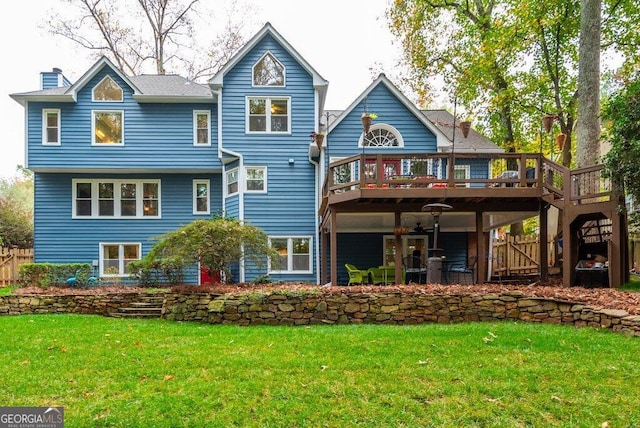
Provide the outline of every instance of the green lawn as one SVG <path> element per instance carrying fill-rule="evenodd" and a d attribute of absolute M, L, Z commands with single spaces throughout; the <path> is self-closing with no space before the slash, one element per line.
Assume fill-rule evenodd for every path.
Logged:
<path fill-rule="evenodd" d="M 241 327 L 169 322 L 158 320 L 128 320 L 78 315 L 0 316 L 0 365 L 2 376 L 0 406 L 64 406 L 66 427 L 118 426 L 123 427 L 429 427 L 598 427 L 606 421 L 612 427 L 640 426 L 640 363 L 640 340 L 609 332 L 560 326 L 513 323 L 484 323 L 408 326 L 383 326 Z"/>

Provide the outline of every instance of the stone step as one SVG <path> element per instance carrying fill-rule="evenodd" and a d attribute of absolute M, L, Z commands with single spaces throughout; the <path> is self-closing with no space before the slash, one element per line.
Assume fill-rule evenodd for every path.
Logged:
<path fill-rule="evenodd" d="M 120 318 L 159 318 L 161 314 L 151 313 L 123 313 L 117 312 L 111 314 L 111 317 Z"/>
<path fill-rule="evenodd" d="M 145 313 L 159 313 L 162 311 L 162 307 L 135 307 L 129 306 L 131 307 L 124 307 L 119 309 L 119 312 L 123 312 L 130 313 L 134 312 Z"/>
<path fill-rule="evenodd" d="M 132 302 L 129 307 L 133 307 L 146 308 L 144 307 L 153 308 L 162 308 L 164 303 L 160 302 L 161 303 L 153 302 Z"/>

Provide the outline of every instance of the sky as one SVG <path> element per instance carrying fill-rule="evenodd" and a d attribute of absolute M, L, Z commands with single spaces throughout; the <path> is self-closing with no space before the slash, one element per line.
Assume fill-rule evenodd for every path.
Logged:
<path fill-rule="evenodd" d="M 370 84 L 380 70 L 388 71 L 397 64 L 401 49 L 393 43 L 384 15 L 388 0 L 325 0 L 319 3 L 296 0 L 242 0 L 249 6 L 247 36 L 252 36 L 268 21 L 322 77 L 329 81 L 329 88 L 325 105 L 326 109 L 344 109 Z M 40 89 L 40 73 L 56 67 L 62 69 L 65 76 L 74 83 L 95 61 L 87 51 L 80 50 L 67 40 L 49 35 L 41 26 L 53 7 L 60 7 L 64 4 L 58 0 L 22 0 L 12 3 L 11 12 L 0 27 L 4 65 L 0 69 L 0 89 L 2 109 L 0 124 L 4 136 L 0 141 L 0 177 L 9 177 L 15 174 L 17 165 L 25 164 L 24 108 L 8 95 Z"/>

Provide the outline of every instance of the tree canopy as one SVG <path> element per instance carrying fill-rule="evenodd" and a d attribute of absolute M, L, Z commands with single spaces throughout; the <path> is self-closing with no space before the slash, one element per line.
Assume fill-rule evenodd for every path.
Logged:
<path fill-rule="evenodd" d="M 553 144 L 546 144 L 541 127 L 541 118 L 546 115 L 552 117 L 557 125 L 556 131 L 568 135 L 561 159 L 564 165 L 570 166 L 574 147 L 571 143 L 577 120 L 579 45 L 581 12 L 579 0 L 550 0 L 543 2 L 504 0 L 482 0 L 467 2 L 444 0 L 404 0 L 393 2 L 387 13 L 391 32 L 401 41 L 405 60 L 418 87 L 427 92 L 434 90 L 429 84 L 438 76 L 444 77 L 444 86 L 479 122 L 489 136 L 507 150 L 552 152 Z M 625 71 L 633 68 L 629 64 L 637 64 L 640 41 L 637 21 L 638 10 L 632 6 L 632 0 L 606 0 L 602 13 L 602 49 L 607 52 L 614 51 L 622 57 Z"/>
<path fill-rule="evenodd" d="M 129 74 L 143 74 L 151 63 L 155 74 L 180 73 L 194 80 L 211 75 L 223 65 L 243 43 L 242 28 L 250 19 L 250 13 L 240 10 L 236 1 L 232 1 L 226 11 L 224 7 L 206 10 L 207 3 L 198 0 L 68 0 L 62 0 L 68 5 L 52 13 L 45 26 L 51 34 L 67 38 L 82 48 L 94 52 L 97 56 L 107 55 L 119 69 Z M 211 36 L 203 33 L 204 21 L 209 28 L 221 28 L 217 35 Z M 220 25 L 213 27 L 214 17 Z M 217 14 L 226 14 L 224 20 Z"/>
<path fill-rule="evenodd" d="M 16 246 L 22 248 L 31 248 L 33 244 L 33 193 L 34 191 L 32 174 L 26 169 L 19 167 L 18 174 L 11 178 L 0 178 L 0 245 L 7 246 Z"/>

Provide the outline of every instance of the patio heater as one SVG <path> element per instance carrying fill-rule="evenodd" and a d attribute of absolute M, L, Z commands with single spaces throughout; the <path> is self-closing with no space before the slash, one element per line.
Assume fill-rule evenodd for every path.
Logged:
<path fill-rule="evenodd" d="M 439 227 L 439 218 L 443 211 L 451 210 L 453 207 L 450 205 L 442 203 L 430 203 L 422 207 L 422 212 L 430 212 L 434 218 L 433 246 L 429 250 L 432 254 L 428 257 L 427 264 L 427 283 L 441 283 L 442 279 L 442 256 L 441 258 L 442 249 L 438 247 Z"/>

